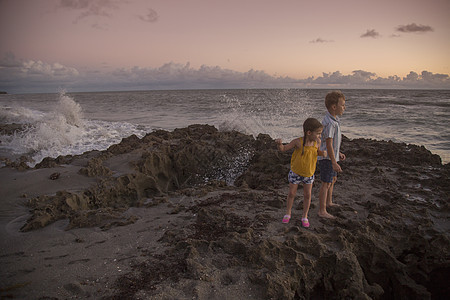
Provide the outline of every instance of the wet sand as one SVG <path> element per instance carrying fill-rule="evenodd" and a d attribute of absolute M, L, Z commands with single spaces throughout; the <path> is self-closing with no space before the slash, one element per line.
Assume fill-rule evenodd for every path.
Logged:
<path fill-rule="evenodd" d="M 301 228 L 302 192 L 300 187 L 289 224 L 282 224 L 288 187 L 287 178 L 291 153 L 279 153 L 273 138 L 262 134 L 256 138 L 236 132 L 220 132 L 208 125 L 193 125 L 173 132 L 157 131 L 141 139 L 132 136 L 106 150 L 45 160 L 31 170 L 23 163 L 4 160 L 5 167 L 1 168 L 0 253 L 0 297 L 5 298 L 28 299 L 68 299 L 72 298 L 113 299 L 441 299 L 450 293 L 447 280 L 450 273 L 449 238 L 450 227 L 449 216 L 450 166 L 441 164 L 440 158 L 419 146 L 363 139 L 344 139 L 342 150 L 348 157 L 341 165 L 344 171 L 339 177 L 334 190 L 334 201 L 340 205 L 327 210 L 338 218 L 331 220 L 317 217 L 320 179 L 314 183 L 309 219 L 311 228 Z"/>

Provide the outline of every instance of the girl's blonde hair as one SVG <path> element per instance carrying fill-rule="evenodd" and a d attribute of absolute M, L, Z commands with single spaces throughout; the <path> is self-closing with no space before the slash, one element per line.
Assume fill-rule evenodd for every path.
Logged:
<path fill-rule="evenodd" d="M 321 122 L 314 118 L 308 118 L 304 121 L 303 125 L 303 129 L 304 133 L 303 141 L 302 154 L 303 156 L 306 140 L 306 136 L 308 131 L 314 132 L 316 130 L 320 128 L 323 128 L 323 126 Z"/>

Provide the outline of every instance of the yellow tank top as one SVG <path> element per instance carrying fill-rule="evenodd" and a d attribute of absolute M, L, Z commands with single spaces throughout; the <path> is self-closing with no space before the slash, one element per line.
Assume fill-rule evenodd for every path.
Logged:
<path fill-rule="evenodd" d="M 314 142 L 314 146 L 305 146 L 303 154 L 302 155 L 303 142 L 303 138 L 299 138 L 302 146 L 299 148 L 295 149 L 292 155 L 291 160 L 291 170 L 298 175 L 305 177 L 309 177 L 313 176 L 315 172 L 318 153 L 317 152 L 317 142 Z"/>

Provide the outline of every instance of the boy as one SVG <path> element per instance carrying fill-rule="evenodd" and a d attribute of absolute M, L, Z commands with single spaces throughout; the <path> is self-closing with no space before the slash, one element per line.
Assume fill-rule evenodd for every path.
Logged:
<path fill-rule="evenodd" d="M 320 150 L 327 151 L 327 157 L 318 157 L 320 176 L 322 183 L 319 193 L 319 217 L 334 219 L 335 217 L 327 212 L 326 207 L 329 206 L 338 205 L 332 203 L 332 195 L 334 184 L 337 179 L 337 173 L 342 172 L 341 168 L 337 162 L 346 158 L 344 154 L 340 152 L 341 138 L 341 133 L 339 116 L 342 116 L 345 110 L 345 97 L 341 91 L 334 91 L 327 94 L 325 100 L 325 104 L 328 111 L 325 115 L 322 121 L 323 126 L 323 131 L 321 137 L 321 141 Z"/>

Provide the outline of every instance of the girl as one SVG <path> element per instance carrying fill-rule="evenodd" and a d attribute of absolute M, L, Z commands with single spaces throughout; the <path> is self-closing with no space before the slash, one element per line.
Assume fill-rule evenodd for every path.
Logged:
<path fill-rule="evenodd" d="M 298 187 L 298 184 L 303 183 L 303 192 L 304 196 L 303 207 L 303 215 L 301 221 L 303 227 L 308 228 L 309 226 L 309 222 L 307 217 L 311 201 L 312 186 L 314 181 L 314 175 L 316 167 L 317 155 L 326 156 L 326 151 L 322 151 L 318 149 L 318 143 L 320 146 L 320 139 L 323 128 L 323 126 L 316 118 L 307 118 L 303 124 L 304 137 L 297 138 L 291 141 L 289 144 L 283 145 L 281 139 L 276 140 L 280 151 L 286 151 L 295 148 L 291 160 L 291 169 L 288 176 L 289 182 L 289 192 L 287 198 L 287 207 L 286 214 L 283 218 L 282 223 L 288 223 L 291 217 L 291 211 Z"/>

